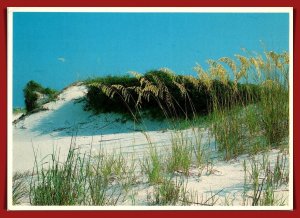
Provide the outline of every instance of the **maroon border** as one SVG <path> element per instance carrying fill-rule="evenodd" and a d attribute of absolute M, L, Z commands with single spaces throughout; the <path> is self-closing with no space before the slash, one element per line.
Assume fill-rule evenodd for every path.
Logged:
<path fill-rule="evenodd" d="M 145 217 L 154 217 L 158 216 L 163 217 L 180 217 L 184 215 L 191 217 L 202 216 L 243 217 L 264 217 L 268 216 L 273 218 L 278 217 L 299 217 L 300 213 L 299 197 L 299 189 L 296 184 L 300 182 L 300 172 L 296 170 L 300 160 L 299 154 L 300 149 L 297 145 L 299 141 L 297 128 L 299 117 L 297 110 L 299 107 L 299 103 L 297 100 L 297 94 L 300 88 L 299 82 L 300 78 L 297 72 L 300 67 L 300 62 L 297 61 L 299 45 L 297 38 L 297 34 L 299 34 L 299 18 L 298 13 L 300 1 L 292 0 L 251 0 L 246 1 L 236 0 L 226 0 L 228 1 L 216 0 L 205 1 L 193 0 L 178 1 L 172 0 L 87 0 L 21 0 L 0 0 L 1 13 L 0 30 L 0 73 L 0 112 L 0 149 L 0 207 L 0 217 L 53 217 L 57 216 L 72 217 L 72 218 L 85 216 L 92 217 L 97 217 L 101 216 L 108 217 Z M 132 7 L 164 7 L 169 6 L 176 7 L 197 7 L 247 7 L 294 7 L 294 210 L 292 211 L 7 211 L 7 186 L 6 182 L 7 164 L 7 108 L 7 39 L 6 35 L 7 31 L 7 25 L 6 8 L 9 7 L 109 7 L 107 6 Z"/>

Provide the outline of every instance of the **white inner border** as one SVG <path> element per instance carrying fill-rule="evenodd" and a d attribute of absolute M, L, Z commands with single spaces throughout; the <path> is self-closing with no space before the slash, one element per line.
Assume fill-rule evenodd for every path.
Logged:
<path fill-rule="evenodd" d="M 293 7 L 9 7 L 7 10 L 7 36 L 8 48 L 7 52 L 8 58 L 7 67 L 7 85 L 8 89 L 7 108 L 7 144 L 7 200 L 7 206 L 8 210 L 292 210 L 293 208 L 293 125 Z M 289 13 L 289 46 L 290 68 L 289 76 L 290 91 L 289 95 L 290 104 L 289 141 L 290 162 L 289 185 L 289 205 L 285 206 L 255 206 L 212 206 L 214 207 L 204 206 L 199 207 L 191 206 L 17 206 L 12 204 L 12 137 L 12 117 L 13 105 L 12 101 L 13 91 L 13 79 L 13 12 L 95 12 L 140 13 L 140 12 L 153 13 L 222 13 Z"/>

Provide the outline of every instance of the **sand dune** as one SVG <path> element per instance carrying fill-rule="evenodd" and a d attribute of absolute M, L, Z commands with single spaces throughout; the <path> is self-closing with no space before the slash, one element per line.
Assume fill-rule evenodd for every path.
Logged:
<path fill-rule="evenodd" d="M 14 117 L 15 121 L 13 127 L 13 172 L 21 172 L 33 169 L 35 157 L 34 152 L 36 153 L 38 159 L 47 162 L 47 156 L 55 151 L 59 153 L 61 161 L 65 159 L 71 143 L 75 143 L 83 152 L 88 152 L 91 148 L 93 153 L 97 153 L 100 149 L 104 149 L 107 153 L 120 152 L 127 154 L 132 155 L 137 159 L 141 158 L 148 151 L 149 145 L 149 141 L 164 153 L 170 146 L 172 135 L 176 134 L 176 130 L 169 130 L 167 124 L 162 122 L 145 119 L 143 123 L 136 124 L 132 121 L 123 119 L 121 115 L 110 113 L 96 115 L 89 111 L 84 111 L 84 102 L 83 98 L 87 92 L 87 88 L 81 84 L 75 84 L 65 89 L 58 97 L 56 101 L 50 102 L 43 106 L 44 110 L 19 119 L 19 117 Z M 236 159 L 227 162 L 218 158 L 218 154 L 215 150 L 215 143 L 212 137 L 208 141 L 209 135 L 207 129 L 188 129 L 180 132 L 192 141 L 194 141 L 195 131 L 202 134 L 202 141 L 210 151 L 214 162 L 213 167 L 208 174 L 208 169 L 200 171 L 196 166 L 191 167 L 187 187 L 197 192 L 200 196 L 204 196 L 210 193 L 217 193 L 220 198 L 219 205 L 225 205 L 225 199 L 231 199 L 233 205 L 241 205 L 244 178 L 243 161 L 249 157 L 249 155 L 243 155 Z M 137 200 L 140 204 L 144 204 L 149 186 L 143 186 L 138 191 Z M 274 165 L 277 155 L 280 151 L 272 149 L 269 153 L 269 159 Z M 286 198 L 288 198 L 287 186 L 281 193 Z M 261 159 L 263 155 L 257 155 L 256 158 Z"/>

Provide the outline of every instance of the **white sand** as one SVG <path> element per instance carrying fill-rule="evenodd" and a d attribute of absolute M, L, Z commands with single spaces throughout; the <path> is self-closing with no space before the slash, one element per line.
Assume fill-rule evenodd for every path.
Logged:
<path fill-rule="evenodd" d="M 83 86 L 71 86 L 60 94 L 57 101 L 48 103 L 43 106 L 49 110 L 38 112 L 26 117 L 15 124 L 13 128 L 13 171 L 23 171 L 32 169 L 34 162 L 34 151 L 37 152 L 39 159 L 49 154 L 53 153 L 54 150 L 59 151 L 62 158 L 67 154 L 70 145 L 72 141 L 76 140 L 76 145 L 88 151 L 91 147 L 97 151 L 100 147 L 108 151 L 123 150 L 128 153 L 133 152 L 144 152 L 145 146 L 149 144 L 144 134 L 139 131 L 147 126 L 147 130 L 152 142 L 160 144 L 166 144 L 170 136 L 170 132 L 165 132 L 166 126 L 157 121 L 146 121 L 142 124 L 135 124 L 131 121 L 127 121 L 126 123 L 122 123 L 122 115 L 107 113 L 109 114 L 93 115 L 92 113 L 83 110 L 84 102 L 77 101 L 86 94 L 86 88 Z"/>
<path fill-rule="evenodd" d="M 134 154 L 134 158 L 139 158 L 145 154 L 148 150 L 149 144 L 149 140 L 160 149 L 164 150 L 169 147 L 171 137 L 175 132 L 167 129 L 167 125 L 157 121 L 145 120 L 146 129 L 143 124 L 134 124 L 132 121 L 122 122 L 122 116 L 110 113 L 98 115 L 94 115 L 90 112 L 83 110 L 84 103 L 80 99 L 85 96 L 87 90 L 85 86 L 78 84 L 69 87 L 62 92 L 56 101 L 45 104 L 43 107 L 49 110 L 38 112 L 26 117 L 18 122 L 13 127 L 13 172 L 32 170 L 35 158 L 34 154 L 34 150 L 39 160 L 55 151 L 59 152 L 61 161 L 65 158 L 72 140 L 76 140 L 76 145 L 80 147 L 83 151 L 89 151 L 92 147 L 92 152 L 97 153 L 100 148 L 105 150 L 109 153 L 120 151 L 126 154 Z M 221 190 L 224 190 L 218 194 L 220 199 L 217 204 L 224 205 L 226 199 L 233 205 L 242 205 L 242 199 L 241 194 L 243 190 L 244 177 L 243 160 L 249 157 L 245 155 L 228 162 L 214 159 L 213 169 L 205 169 L 201 172 L 195 167 L 191 168 L 188 180 L 187 188 L 195 191 L 204 198 L 209 198 L 208 196 Z M 214 141 L 208 142 L 208 133 L 205 129 L 189 130 L 182 131 L 184 135 L 192 140 L 194 136 L 193 131 L 201 131 L 203 136 L 202 142 L 206 143 L 212 151 L 212 155 L 218 155 L 214 150 Z M 138 190 L 137 203 L 145 204 L 147 192 L 152 188 L 147 185 Z M 274 150 L 270 152 L 270 161 L 274 162 L 279 151 Z M 288 192 L 285 190 L 279 193 L 288 198 Z M 137 131 L 142 129 L 146 132 Z M 47 158 L 42 161 L 46 162 Z"/>

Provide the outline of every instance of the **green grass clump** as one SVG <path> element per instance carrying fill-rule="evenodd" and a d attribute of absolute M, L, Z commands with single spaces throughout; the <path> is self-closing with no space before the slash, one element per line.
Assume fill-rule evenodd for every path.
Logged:
<path fill-rule="evenodd" d="M 255 159 L 253 158 L 248 161 L 248 165 L 244 160 L 244 174 L 245 172 L 244 181 L 244 205 L 249 204 L 253 206 L 270 206 L 283 205 L 286 199 L 284 199 L 275 195 L 276 191 L 282 186 L 288 185 L 289 179 L 288 163 L 288 159 L 287 155 L 283 153 L 284 154 L 278 154 L 276 160 L 275 165 L 271 166 L 268 156 L 263 155 L 262 160 Z"/>
<path fill-rule="evenodd" d="M 263 85 L 261 92 L 262 100 L 258 104 L 258 108 L 260 115 L 260 123 L 262 131 L 263 131 L 269 146 L 274 147 L 278 147 L 283 140 L 289 135 L 289 99 L 288 88 L 284 87 L 285 86 L 274 81 L 266 81 Z"/>
<path fill-rule="evenodd" d="M 135 183 L 136 178 L 134 170 L 135 166 L 134 163 L 128 166 L 123 156 L 119 155 L 115 155 L 109 156 L 103 153 L 96 156 L 82 154 L 76 149 L 71 146 L 66 161 L 61 162 L 56 158 L 55 154 L 50 155 L 52 156 L 51 162 L 46 168 L 36 162 L 35 169 L 31 182 L 30 189 L 30 203 L 33 205 L 115 205 L 125 198 L 130 188 L 129 187 Z"/>
<path fill-rule="evenodd" d="M 184 180 L 182 179 L 175 178 L 175 179 L 170 177 L 170 178 L 165 177 L 160 184 L 154 186 L 154 192 L 149 195 L 148 196 L 148 201 L 150 205 L 163 205 L 161 206 L 170 205 L 184 205 L 187 201 L 188 203 L 188 192 L 185 186 Z"/>
<path fill-rule="evenodd" d="M 201 129 L 193 129 L 193 132 L 195 140 L 193 147 L 194 160 L 193 161 L 196 167 L 201 168 L 202 168 L 210 162 L 210 150 L 209 146 L 210 142 L 210 139 L 208 139 L 208 141 L 209 142 L 203 143 L 203 133 Z M 207 145 L 206 143 L 207 143 L 209 144 Z"/>
<path fill-rule="evenodd" d="M 73 205 L 82 204 L 85 200 L 86 195 L 85 188 L 88 176 L 87 175 L 87 171 L 85 171 L 85 156 L 83 157 L 76 153 L 74 149 L 70 149 L 66 161 L 62 164 L 56 159 L 55 154 L 51 155 L 52 162 L 49 164 L 49 168 L 44 168 L 40 166 L 36 163 L 35 170 L 36 177 L 33 177 L 30 188 L 30 203 L 33 205 Z"/>
<path fill-rule="evenodd" d="M 56 90 L 48 88 L 44 88 L 43 86 L 36 82 L 32 80 L 26 84 L 26 85 L 23 90 L 25 101 L 26 110 L 27 112 L 31 112 L 35 110 L 40 108 L 42 104 L 53 100 L 57 97 L 58 92 Z M 42 102 L 38 102 L 38 101 L 41 97 L 39 96 L 44 96 L 42 97 L 47 99 Z"/>
<path fill-rule="evenodd" d="M 241 139 L 243 136 L 244 129 L 243 129 L 241 121 L 238 116 L 239 112 L 240 111 L 232 110 L 232 109 L 228 111 L 216 110 L 214 113 L 213 128 L 213 132 L 215 136 L 215 138 L 218 143 L 218 150 L 225 153 L 224 155 L 226 160 L 228 160 L 234 157 L 236 157 L 244 151 L 243 144 L 242 140 Z"/>
<path fill-rule="evenodd" d="M 185 175 L 189 175 L 189 170 L 192 163 L 192 152 L 193 152 L 191 143 L 189 139 L 182 134 L 184 133 L 180 133 L 173 135 L 171 143 L 171 149 L 167 162 L 167 168 L 168 172 L 172 173 L 177 172 L 182 173 Z"/>
<path fill-rule="evenodd" d="M 150 147 L 150 152 L 149 156 L 145 157 L 144 160 L 141 161 L 141 166 L 142 172 L 147 176 L 149 184 L 157 184 L 161 182 L 163 178 L 164 168 L 162 157 L 158 152 L 156 148 L 154 147 Z"/>

